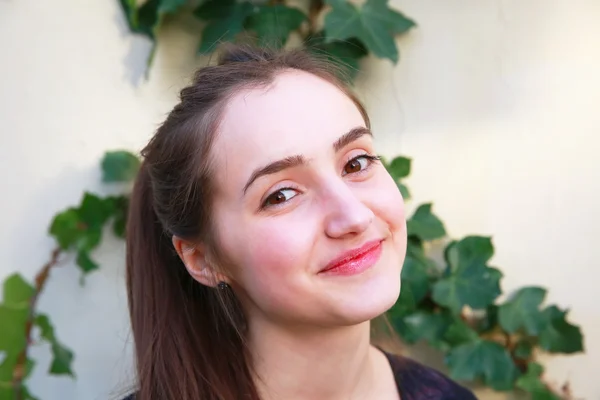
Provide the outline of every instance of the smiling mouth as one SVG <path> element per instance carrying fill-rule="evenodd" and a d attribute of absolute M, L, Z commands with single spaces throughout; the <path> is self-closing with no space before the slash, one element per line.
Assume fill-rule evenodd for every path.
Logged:
<path fill-rule="evenodd" d="M 358 274 L 372 267 L 379 259 L 381 255 L 383 239 L 368 242 L 362 246 L 344 253 L 329 263 L 318 273 L 325 275 L 353 275 Z"/>

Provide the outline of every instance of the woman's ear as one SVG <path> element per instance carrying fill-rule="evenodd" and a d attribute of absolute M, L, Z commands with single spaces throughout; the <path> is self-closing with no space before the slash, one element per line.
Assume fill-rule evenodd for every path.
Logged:
<path fill-rule="evenodd" d="M 189 242 L 174 235 L 172 240 L 174 247 L 185 266 L 188 272 L 195 280 L 204 285 L 212 287 L 216 287 L 221 282 L 229 282 L 228 278 L 216 270 L 214 265 L 210 264 L 206 246 Z"/>

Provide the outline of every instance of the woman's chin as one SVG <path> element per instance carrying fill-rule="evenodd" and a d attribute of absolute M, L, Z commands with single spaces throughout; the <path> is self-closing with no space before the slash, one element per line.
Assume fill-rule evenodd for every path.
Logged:
<path fill-rule="evenodd" d="M 343 321 L 342 325 L 355 325 L 375 318 L 381 315 L 390 309 L 396 302 L 399 296 L 400 288 L 400 280 L 397 276 L 395 279 L 388 279 L 376 285 L 370 285 L 370 287 L 364 287 L 359 290 L 350 291 L 339 298 L 338 308 L 339 318 Z"/>

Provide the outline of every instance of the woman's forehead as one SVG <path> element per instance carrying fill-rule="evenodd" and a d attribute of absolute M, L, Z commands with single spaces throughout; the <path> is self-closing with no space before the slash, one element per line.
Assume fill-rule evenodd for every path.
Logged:
<path fill-rule="evenodd" d="M 282 72 L 268 87 L 248 89 L 239 92 L 230 99 L 225 107 L 222 117 L 215 147 L 230 151 L 251 149 L 255 151 L 278 153 L 291 151 L 297 152 L 310 143 L 318 145 L 320 141 L 329 142 L 336 139 L 340 135 L 357 126 L 364 125 L 362 115 L 353 101 L 335 85 L 317 76 L 301 71 Z"/>

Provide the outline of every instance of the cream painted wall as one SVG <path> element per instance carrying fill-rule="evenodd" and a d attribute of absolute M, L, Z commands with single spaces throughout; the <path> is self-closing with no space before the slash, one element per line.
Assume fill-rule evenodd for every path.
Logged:
<path fill-rule="evenodd" d="M 549 300 L 572 309 L 571 320 L 581 325 L 586 335 L 586 355 L 543 358 L 553 381 L 569 380 L 577 399 L 600 399 L 600 312 L 595 296 L 600 275 L 597 266 L 600 255 L 600 213 L 594 208 L 600 201 L 600 166 L 596 159 L 600 151 L 600 4 L 595 0 L 456 0 L 449 2 L 426 0 L 392 0 L 393 4 L 418 21 L 420 27 L 399 42 L 403 53 L 400 64 L 394 67 L 386 61 L 370 60 L 364 64 L 370 73 L 357 83 L 370 111 L 381 152 L 390 156 L 401 153 L 415 159 L 409 183 L 415 198 L 411 205 L 432 200 L 453 238 L 473 233 L 492 235 L 497 250 L 493 262 L 505 272 L 503 287 L 507 290 L 534 284 L 549 287 Z M 0 198 L 0 277 L 17 270 L 30 278 L 48 258 L 53 242 L 44 235 L 53 213 L 79 201 L 83 189 L 106 193 L 112 189 L 99 184 L 98 162 L 105 150 L 118 148 L 139 149 L 175 101 L 176 93 L 200 60 L 193 60 L 194 24 L 180 32 L 168 28 L 149 81 L 140 78 L 149 44 L 127 33 L 116 1 L 89 0 L 13 1 L 0 1 L 0 123 L 0 178 L 7 193 Z M 45 400 L 116 398 L 131 382 L 131 344 L 124 291 L 122 243 L 110 238 L 95 255 L 103 266 L 81 286 L 71 259 L 55 270 L 39 307 L 52 315 L 59 337 L 76 351 L 74 367 L 79 379 L 49 378 L 44 372 L 50 360 L 45 346 L 34 350 L 38 365 L 31 380 L 32 390 Z M 481 391 L 481 398 L 506 398 Z"/>

